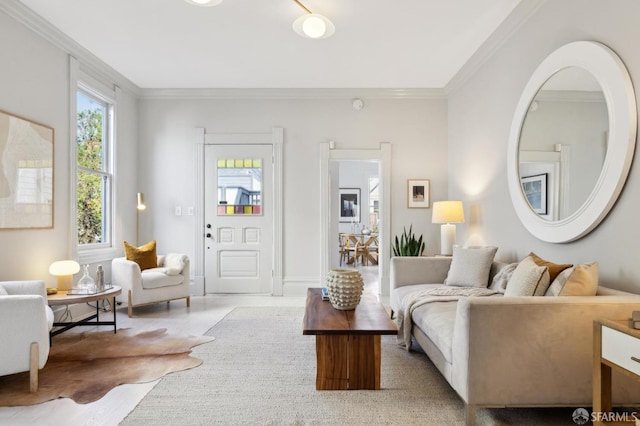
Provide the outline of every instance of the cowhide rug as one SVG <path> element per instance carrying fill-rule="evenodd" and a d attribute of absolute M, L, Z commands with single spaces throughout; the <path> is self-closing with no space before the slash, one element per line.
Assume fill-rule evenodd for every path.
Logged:
<path fill-rule="evenodd" d="M 88 403 L 98 400 L 113 388 L 121 384 L 142 383 L 156 380 L 169 373 L 192 368 L 199 366 L 203 361 L 189 356 L 192 347 L 214 340 L 211 336 L 183 336 L 167 334 L 166 329 L 161 329 L 137 333 L 130 329 L 119 329 L 116 335 L 111 331 L 72 333 L 55 336 L 45 368 L 39 371 L 39 387 L 36 393 L 29 393 L 29 373 L 27 372 L 0 377 L 0 406 L 14 406 L 35 404 L 58 398 L 70 398 L 79 403 Z"/>

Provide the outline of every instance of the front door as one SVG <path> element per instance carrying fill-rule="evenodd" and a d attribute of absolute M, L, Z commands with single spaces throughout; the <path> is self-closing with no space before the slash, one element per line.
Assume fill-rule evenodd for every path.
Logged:
<path fill-rule="evenodd" d="M 271 145 L 205 145 L 205 256 L 205 287 L 207 293 L 266 293 L 272 291 L 273 237 L 273 170 Z"/>

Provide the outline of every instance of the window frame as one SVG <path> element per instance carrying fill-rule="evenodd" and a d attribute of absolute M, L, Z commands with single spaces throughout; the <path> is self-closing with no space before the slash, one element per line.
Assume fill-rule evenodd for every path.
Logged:
<path fill-rule="evenodd" d="M 78 72 L 78 77 L 72 91 L 72 120 L 73 124 L 71 134 L 72 141 L 70 150 L 72 171 L 71 176 L 72 185 L 71 192 L 72 196 L 71 217 L 71 239 L 72 251 L 76 253 L 79 263 L 92 263 L 112 259 L 117 252 L 114 243 L 115 239 L 115 169 L 116 121 L 117 113 L 115 90 L 111 90 L 106 86 L 82 72 Z M 77 122 L 78 112 L 77 97 L 79 92 L 106 106 L 107 115 L 106 120 L 106 132 L 103 128 L 103 171 L 97 171 L 80 167 L 77 158 Z M 82 244 L 78 243 L 77 223 L 77 176 L 82 171 L 94 173 L 102 176 L 104 180 L 103 233 L 104 242 L 88 244 Z"/>

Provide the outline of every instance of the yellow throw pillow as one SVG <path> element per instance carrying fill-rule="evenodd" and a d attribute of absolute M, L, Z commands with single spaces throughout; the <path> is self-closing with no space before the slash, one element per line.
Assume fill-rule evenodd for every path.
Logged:
<path fill-rule="evenodd" d="M 539 266 L 546 266 L 548 269 L 550 278 L 550 282 L 553 282 L 560 272 L 564 270 L 573 266 L 572 264 L 556 264 L 545 260 L 536 255 L 535 253 L 531 252 L 529 255 L 535 263 Z"/>
<path fill-rule="evenodd" d="M 137 263 L 141 270 L 149 269 L 157 267 L 156 240 L 153 240 L 140 247 L 136 247 L 130 244 L 126 241 L 124 241 L 124 247 L 126 259 Z"/>

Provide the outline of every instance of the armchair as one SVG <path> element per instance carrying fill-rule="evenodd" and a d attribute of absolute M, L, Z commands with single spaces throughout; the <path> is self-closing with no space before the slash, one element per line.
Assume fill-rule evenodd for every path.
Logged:
<path fill-rule="evenodd" d="M 169 254 L 157 256 L 157 267 L 149 269 L 141 270 L 138 264 L 123 257 L 112 259 L 112 280 L 114 284 L 122 287 L 122 294 L 127 295 L 128 313 L 129 318 L 133 316 L 133 307 L 152 304 L 184 298 L 186 299 L 186 306 L 190 308 L 190 292 L 189 259 L 185 254 Z"/>
<path fill-rule="evenodd" d="M 0 329 L 0 340 L 2 344 L 2 361 L 0 365 L 0 375 L 7 375 L 26 371 L 30 371 L 30 392 L 36 392 L 38 388 L 38 370 L 44 367 L 47 361 L 50 347 L 49 332 L 53 325 L 54 317 L 53 312 L 46 302 L 47 298 L 46 288 L 43 281 L 6 281 L 0 283 L 0 324 L 4 324 Z"/>

